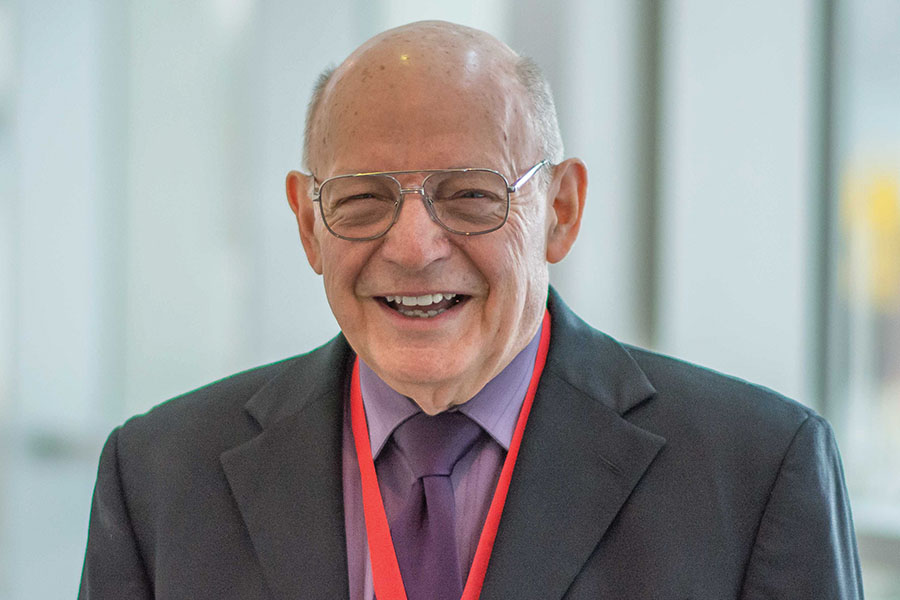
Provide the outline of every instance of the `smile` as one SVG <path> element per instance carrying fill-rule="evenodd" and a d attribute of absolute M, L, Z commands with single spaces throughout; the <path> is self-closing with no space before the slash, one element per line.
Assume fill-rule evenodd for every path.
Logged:
<path fill-rule="evenodd" d="M 405 316 L 416 318 L 432 318 L 459 304 L 469 297 L 454 293 L 435 293 L 416 296 L 385 296 L 380 298 L 385 305 Z"/>

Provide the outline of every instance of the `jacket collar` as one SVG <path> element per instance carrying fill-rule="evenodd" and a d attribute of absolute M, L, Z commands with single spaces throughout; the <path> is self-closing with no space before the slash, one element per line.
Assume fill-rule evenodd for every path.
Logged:
<path fill-rule="evenodd" d="M 632 409 L 653 397 L 657 392 L 625 347 L 609 336 L 594 329 L 577 316 L 565 303 L 552 286 L 548 296 L 548 308 L 551 314 L 552 336 L 548 356 L 548 368 L 563 380 L 586 395 L 597 400 L 620 415 L 624 415 Z"/>
<path fill-rule="evenodd" d="M 339 334 L 329 342 L 310 352 L 284 361 L 284 369 L 251 397 L 244 407 L 263 429 L 320 401 L 329 402 L 341 398 L 355 355 L 343 335 Z"/>

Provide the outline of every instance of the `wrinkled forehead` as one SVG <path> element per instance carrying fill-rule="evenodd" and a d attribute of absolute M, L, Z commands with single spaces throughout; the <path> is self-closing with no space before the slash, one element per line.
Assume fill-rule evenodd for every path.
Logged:
<path fill-rule="evenodd" d="M 380 34 L 357 49 L 335 72 L 325 89 L 313 130 L 313 161 L 324 167 L 338 161 L 356 146 L 366 145 L 369 164 L 336 164 L 336 170 L 373 168 L 380 170 L 458 166 L 427 162 L 435 153 L 424 156 L 409 150 L 426 143 L 430 150 L 443 151 L 452 163 L 454 147 L 471 151 L 468 141 L 476 142 L 487 153 L 508 153 L 510 148 L 527 152 L 529 139 L 534 137 L 527 100 L 516 74 L 517 55 L 498 40 L 480 31 L 443 23 L 418 23 Z M 378 156 L 379 148 L 390 156 Z M 517 162 L 514 157 L 507 157 L 507 162 Z"/>

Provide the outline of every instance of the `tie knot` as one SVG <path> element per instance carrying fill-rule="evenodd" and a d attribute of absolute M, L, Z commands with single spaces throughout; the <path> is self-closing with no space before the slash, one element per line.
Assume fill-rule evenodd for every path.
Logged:
<path fill-rule="evenodd" d="M 393 433 L 394 440 L 406 456 L 414 473 L 417 478 L 433 475 L 449 476 L 455 464 L 473 445 L 481 433 L 480 426 L 460 412 L 445 412 L 432 416 L 420 412 L 402 423 Z"/>

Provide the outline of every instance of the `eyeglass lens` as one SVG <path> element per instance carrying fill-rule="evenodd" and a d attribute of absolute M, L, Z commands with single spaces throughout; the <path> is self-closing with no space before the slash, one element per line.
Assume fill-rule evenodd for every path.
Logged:
<path fill-rule="evenodd" d="M 439 222 L 452 231 L 471 234 L 482 233 L 496 229 L 504 223 L 508 209 L 507 183 L 503 177 L 491 171 L 472 170 L 468 171 L 431 173 L 423 182 L 424 193 L 431 205 L 430 212 Z M 390 227 L 400 206 L 401 188 L 396 180 L 386 175 L 365 175 L 349 177 L 341 177 L 326 181 L 319 190 L 324 221 L 335 234 L 351 239 L 362 239 L 380 235 Z"/>

